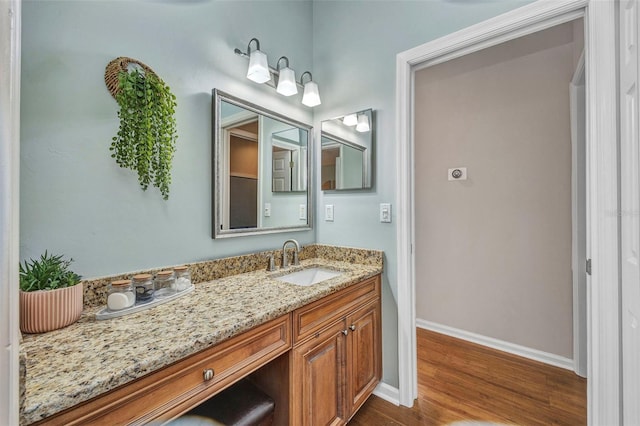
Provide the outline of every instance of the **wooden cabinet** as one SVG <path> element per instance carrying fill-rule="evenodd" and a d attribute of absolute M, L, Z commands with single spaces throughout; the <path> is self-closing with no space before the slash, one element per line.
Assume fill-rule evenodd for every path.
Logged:
<path fill-rule="evenodd" d="M 348 413 L 354 414 L 371 394 L 380 380 L 381 368 L 380 311 L 380 301 L 377 299 L 369 303 L 348 318 L 347 323 L 349 329 L 348 340 L 348 374 L 349 372 L 347 393 Z"/>
<path fill-rule="evenodd" d="M 344 402 L 345 382 L 346 339 L 343 333 L 345 329 L 345 321 L 340 321 L 313 336 L 293 349 L 292 364 L 292 385 L 294 389 L 289 393 L 292 397 L 291 413 L 294 424 L 303 424 L 336 425 L 345 423 L 348 418 Z"/>
<path fill-rule="evenodd" d="M 291 391 L 290 410 L 293 425 L 338 425 L 346 423 L 372 393 L 381 376 L 380 276 L 376 276 L 318 301 L 294 312 L 294 340 L 298 340 L 294 346 L 291 361 Z"/>

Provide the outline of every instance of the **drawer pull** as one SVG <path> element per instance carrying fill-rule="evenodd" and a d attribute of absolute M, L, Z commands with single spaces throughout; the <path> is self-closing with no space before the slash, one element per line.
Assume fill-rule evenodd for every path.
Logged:
<path fill-rule="evenodd" d="M 205 369 L 203 372 L 203 377 L 204 381 L 208 381 L 214 378 L 214 370 L 212 369 Z"/>
<path fill-rule="evenodd" d="M 348 330 L 346 329 L 344 330 L 342 330 L 342 332 L 345 336 L 348 335 Z"/>
<path fill-rule="evenodd" d="M 356 326 L 352 324 L 352 325 L 349 326 L 349 328 L 351 331 L 355 331 L 356 327 Z"/>

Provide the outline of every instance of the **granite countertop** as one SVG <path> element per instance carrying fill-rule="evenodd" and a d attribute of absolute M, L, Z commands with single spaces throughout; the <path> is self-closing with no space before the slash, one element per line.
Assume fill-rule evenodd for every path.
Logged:
<path fill-rule="evenodd" d="M 302 260 L 300 266 L 272 272 L 262 270 L 244 273 L 197 284 L 194 291 L 173 301 L 144 311 L 113 319 L 98 321 L 94 317 L 99 308 L 86 309 L 78 322 L 64 329 L 38 335 L 25 335 L 21 349 L 26 357 L 25 399 L 21 409 L 21 424 L 29 424 L 85 401 L 200 351 L 265 322 L 285 314 L 345 287 L 382 272 L 382 265 L 358 264 L 320 258 Z M 323 266 L 343 272 L 340 276 L 306 287 L 281 282 L 273 278 L 309 266 Z"/>

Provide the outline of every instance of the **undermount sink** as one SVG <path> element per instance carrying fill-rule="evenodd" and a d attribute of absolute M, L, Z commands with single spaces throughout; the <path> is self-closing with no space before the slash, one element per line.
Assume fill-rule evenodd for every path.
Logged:
<path fill-rule="evenodd" d="M 332 270 L 318 267 L 311 267 L 313 268 L 308 268 L 278 277 L 274 278 L 280 281 L 301 286 L 309 286 L 341 275 L 343 273 Z"/>

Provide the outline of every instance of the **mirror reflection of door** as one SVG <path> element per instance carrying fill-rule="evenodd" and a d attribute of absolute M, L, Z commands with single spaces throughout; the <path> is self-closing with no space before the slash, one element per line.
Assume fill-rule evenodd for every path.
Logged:
<path fill-rule="evenodd" d="M 292 168 L 294 163 L 292 159 L 292 152 L 288 150 L 274 146 L 272 156 L 272 167 L 273 191 L 278 192 L 289 191 L 291 187 Z"/>
<path fill-rule="evenodd" d="M 308 137 L 306 130 L 290 127 L 290 128 L 276 132 L 271 135 L 272 154 L 272 192 L 291 192 L 306 191 L 306 141 Z"/>
<path fill-rule="evenodd" d="M 228 169 L 229 183 L 229 222 L 228 229 L 256 228 L 258 217 L 258 187 L 259 183 L 258 164 L 258 120 L 253 121 L 226 129 L 229 136 L 229 165 Z"/>
<path fill-rule="evenodd" d="M 322 190 L 332 190 L 339 187 L 337 181 L 338 179 L 337 172 L 340 168 L 336 166 L 339 162 L 340 154 L 340 149 L 339 144 L 325 144 L 323 140 L 322 150 L 321 167 L 321 186 Z"/>

